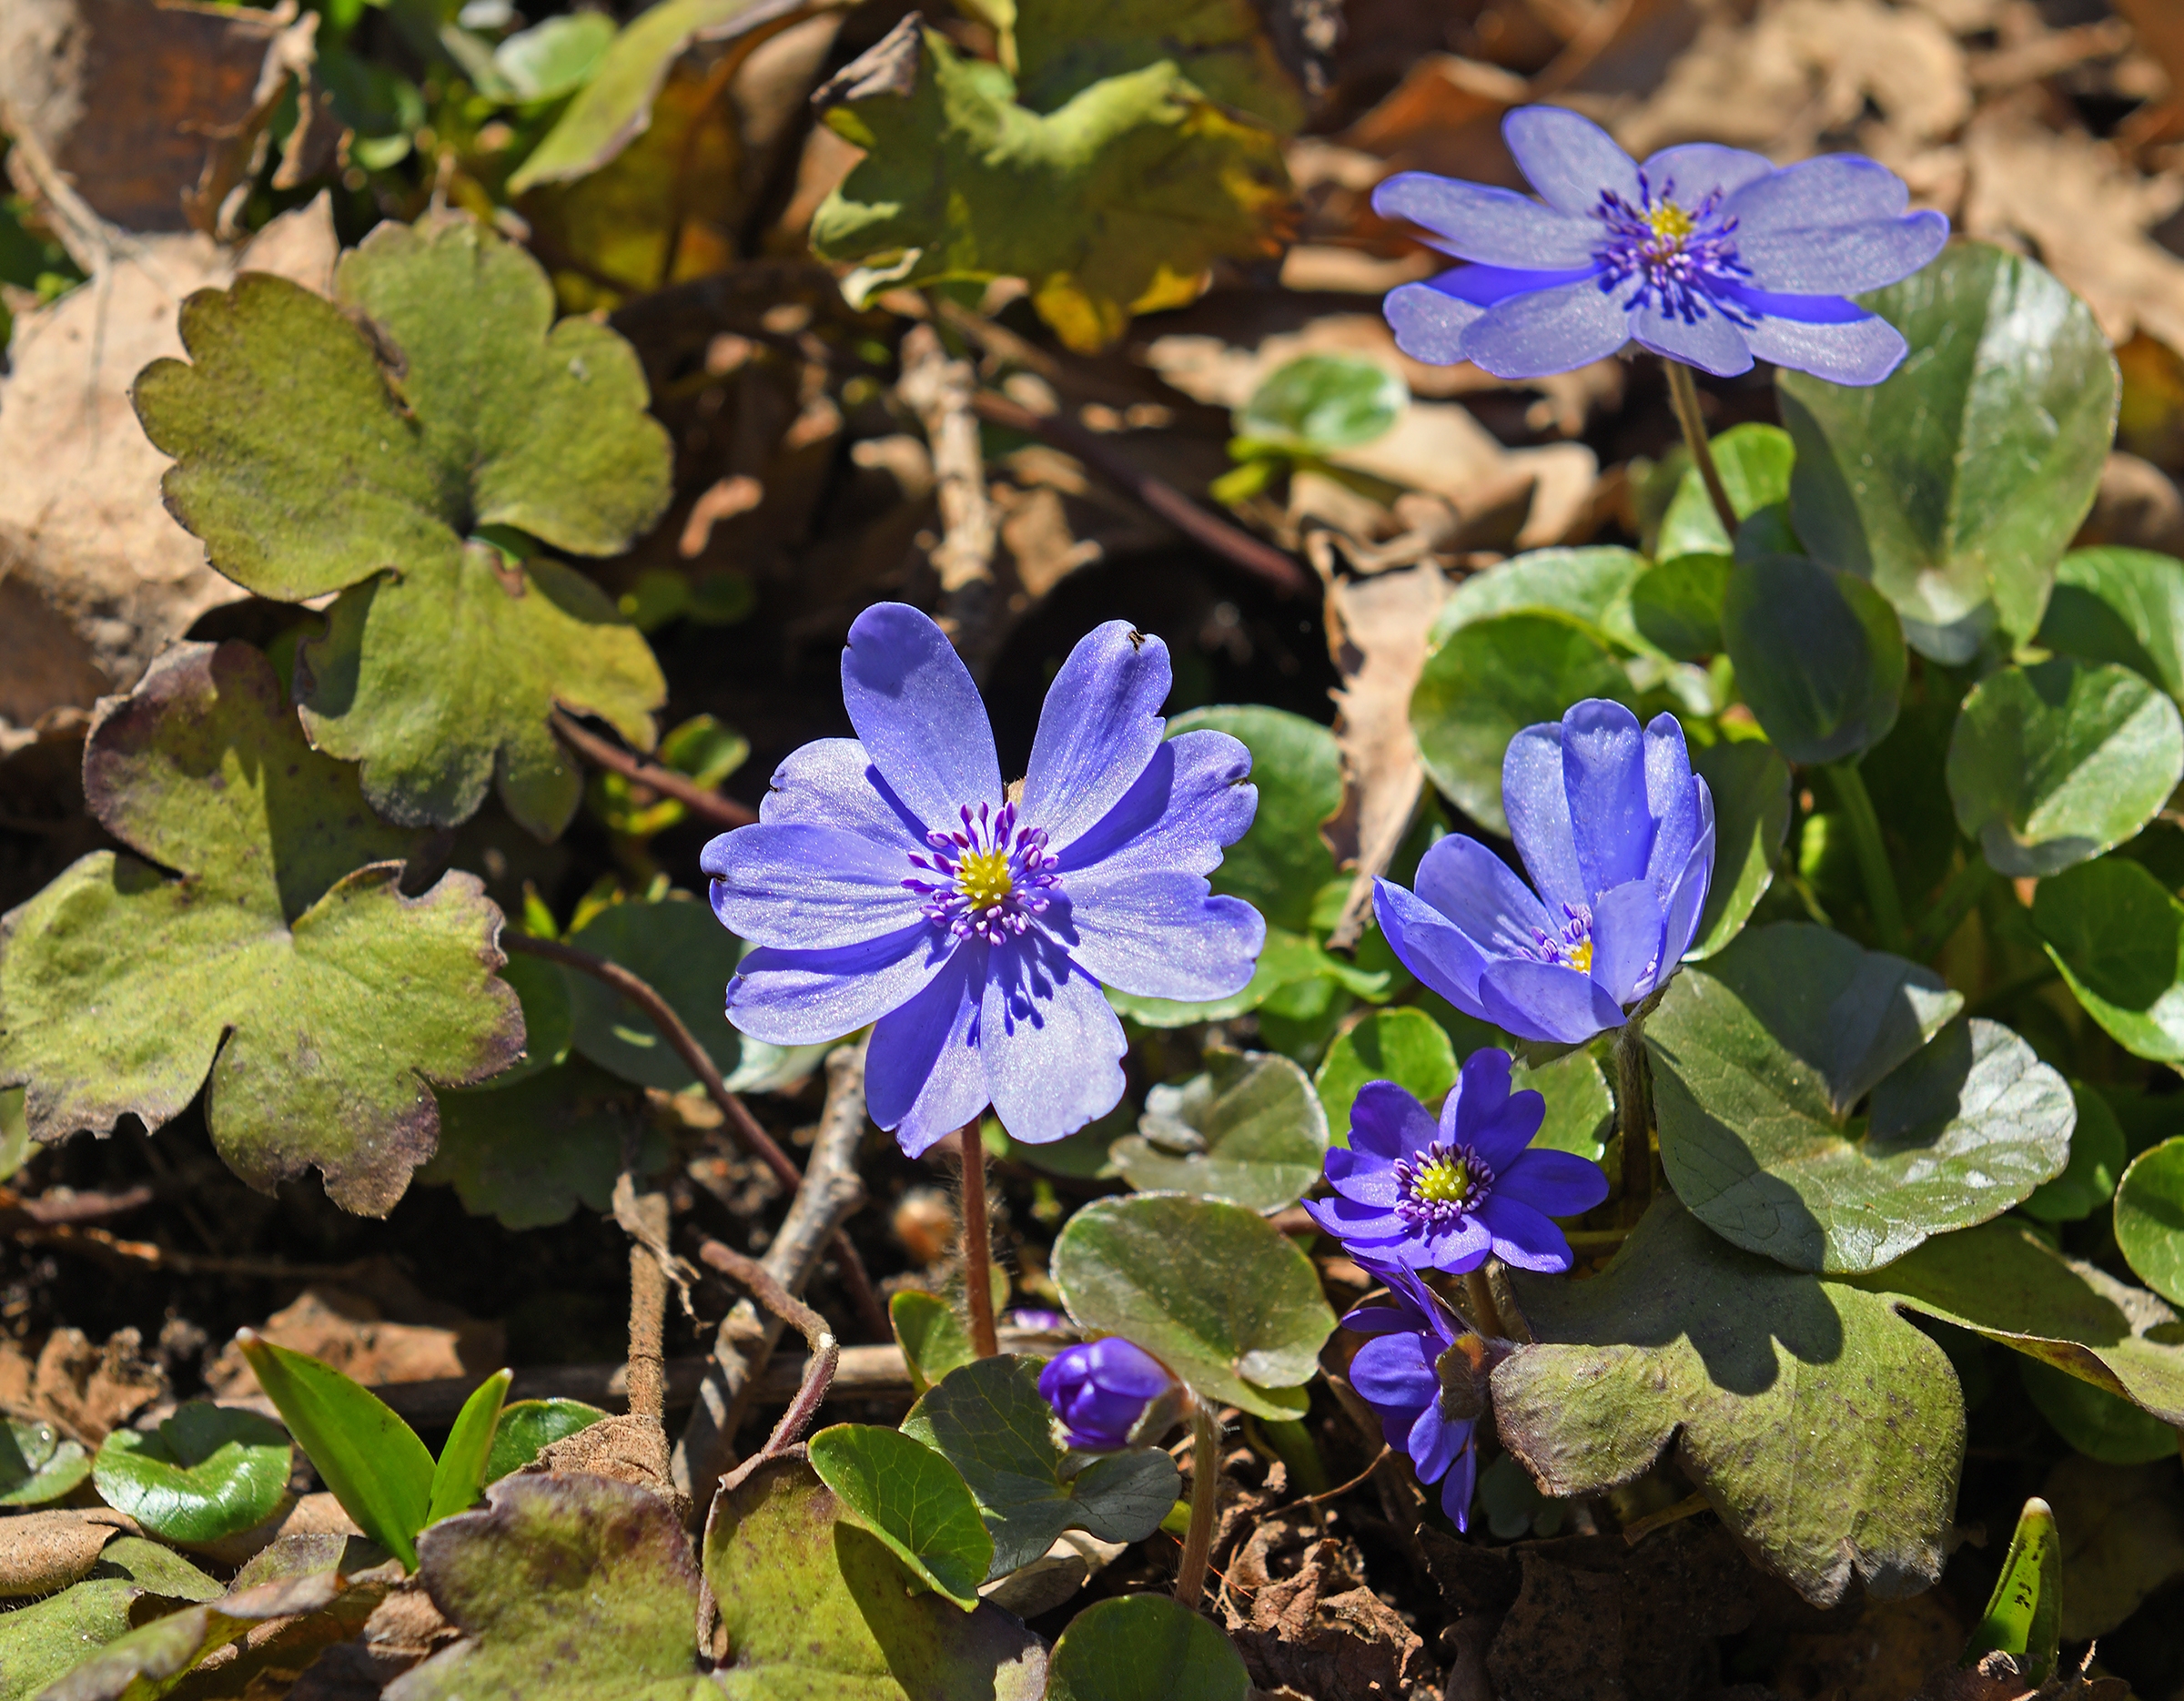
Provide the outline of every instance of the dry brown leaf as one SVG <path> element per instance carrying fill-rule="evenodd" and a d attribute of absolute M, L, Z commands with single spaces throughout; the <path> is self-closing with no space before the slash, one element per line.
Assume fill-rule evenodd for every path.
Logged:
<path fill-rule="evenodd" d="M 76 1582 L 90 1571 L 106 1544 L 118 1534 L 141 1534 L 134 1520 L 106 1507 L 34 1512 L 0 1519 L 0 1597 L 17 1598 L 47 1595 Z"/>
<path fill-rule="evenodd" d="M 1270 1692 L 1290 1687 L 1319 1701 L 1395 1701 L 1436 1675 L 1418 1634 L 1365 1585 L 1363 1560 L 1352 1544 L 1318 1536 L 1319 1521 L 1309 1507 L 1290 1515 L 1277 1513 L 1259 1524 L 1228 1569 L 1221 1602 L 1226 1625 L 1257 1686 Z"/>
<path fill-rule="evenodd" d="M 501 1367 L 505 1352 L 504 1331 L 499 1322 L 466 1321 L 456 1326 L 387 1322 L 373 1301 L 350 1292 L 313 1288 L 268 1320 L 258 1332 L 275 1344 L 315 1356 L 366 1386 L 486 1374 Z M 231 1342 L 206 1372 L 207 1383 L 222 1398 L 239 1400 L 260 1394 L 259 1384 L 240 1352 Z"/>
<path fill-rule="evenodd" d="M 87 1445 L 96 1446 L 112 1431 L 145 1407 L 167 1396 L 169 1385 L 163 1367 L 142 1357 L 142 1336 L 133 1328 L 118 1331 L 102 1346 L 94 1345 L 79 1330 L 56 1329 L 44 1344 L 19 1402 L 11 1396 L 3 1402 L 51 1421 Z M 14 1365 L 0 1376 L 0 1388 L 12 1392 Z"/>
<path fill-rule="evenodd" d="M 2184 493 L 2162 469 L 2137 456 L 2113 451 L 2105 463 L 2094 505 L 2075 542 L 2075 546 L 2116 545 L 2184 556 Z"/>

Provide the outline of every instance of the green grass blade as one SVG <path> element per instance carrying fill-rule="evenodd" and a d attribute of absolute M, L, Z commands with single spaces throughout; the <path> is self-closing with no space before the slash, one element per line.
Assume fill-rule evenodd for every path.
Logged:
<path fill-rule="evenodd" d="M 2037 1497 L 2027 1500 L 2016 1527 L 2001 1573 L 1983 1616 L 1967 1641 L 1959 1665 L 1972 1667 L 1985 1654 L 1998 1651 L 2017 1656 L 2021 1676 L 2034 1685 L 2043 1684 L 2052 1673 L 2057 1660 L 2061 1613 L 2061 1548 L 2055 1520 L 2048 1504 Z"/>
<path fill-rule="evenodd" d="M 512 1371 L 503 1368 L 474 1391 L 460 1412 L 431 1475 L 428 1525 L 472 1508 L 481 1497 L 488 1463 Z"/>

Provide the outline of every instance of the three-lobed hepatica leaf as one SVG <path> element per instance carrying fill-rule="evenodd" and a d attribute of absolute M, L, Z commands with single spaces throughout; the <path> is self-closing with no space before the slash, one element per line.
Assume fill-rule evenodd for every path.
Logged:
<path fill-rule="evenodd" d="M 2178 1431 L 2129 1402 L 2040 1360 L 2020 1354 L 2015 1362 L 2018 1379 L 2027 1398 L 2050 1426 L 2075 1452 L 2113 1464 L 2138 1464 L 2172 1457 L 2178 1451 Z"/>
<path fill-rule="evenodd" d="M 70 1493 L 92 1473 L 91 1455 L 80 1442 L 62 1437 L 51 1423 L 35 1418 L 0 1416 L 0 1507 L 20 1508 L 44 1504 Z"/>
<path fill-rule="evenodd" d="M 1073 1214 L 1054 1244 L 1050 1269 L 1072 1315 L 1090 1332 L 1121 1334 L 1151 1353 L 1201 1396 L 1268 1418 L 1297 1418 L 1307 1406 L 1302 1386 L 1318 1370 L 1318 1352 L 1336 1323 L 1309 1258 L 1263 1218 L 1239 1205 L 1173 1194 L 1138 1194 L 1097 1200 Z"/>
<path fill-rule="evenodd" d="M 340 263 L 334 302 L 272 276 L 246 273 L 228 291 L 200 291 L 183 305 L 180 333 L 192 361 L 158 360 L 140 374 L 133 393 L 148 437 L 176 461 L 163 481 L 169 507 L 205 542 L 213 567 L 259 595 L 294 602 L 337 592 L 325 634 L 300 648 L 298 698 L 314 744 L 361 765 L 365 795 L 391 821 L 447 825 L 469 817 L 494 785 L 514 817 L 541 839 L 557 836 L 578 805 L 582 776 L 547 724 L 554 704 L 603 718 L 632 744 L 650 748 L 665 683 L 645 641 L 581 573 L 541 555 L 517 562 L 484 535 L 519 534 L 578 555 L 620 551 L 655 521 L 670 497 L 670 442 L 645 410 L 646 390 L 634 351 L 610 329 L 578 318 L 552 324 L 552 289 L 529 255 L 463 216 L 436 216 L 414 227 L 383 224 Z M 344 310 L 368 318 L 369 335 Z"/>
<path fill-rule="evenodd" d="M 1926 655 L 1952 663 L 1968 661 L 1996 625 L 2015 641 L 2039 628 L 2058 561 L 2091 504 L 2113 433 L 2121 384 L 2116 364 L 2094 315 L 2038 264 L 1979 243 L 1951 246 L 1919 273 L 1862 299 L 1904 334 L 1913 352 L 1887 380 L 1868 388 L 1845 388 L 1785 370 L 1777 379 L 1784 420 L 1796 444 L 1790 502 L 1796 531 L 1815 558 L 1866 577 L 1903 616 L 1906 638 Z"/>
<path fill-rule="evenodd" d="M 987 1579 L 996 1545 L 971 1490 L 948 1456 L 902 1431 L 875 1425 L 838 1424 L 814 1434 L 806 1449 L 811 1467 L 840 1503 L 845 1514 L 885 1544 L 914 1575 L 967 1612 L 977 1605 L 977 1586 Z"/>
<path fill-rule="evenodd" d="M 902 1432 L 944 1456 L 962 1474 L 993 1540 L 992 1559 L 984 1582 L 1005 1575 L 1041 1557 L 1066 1529 L 1083 1529 L 1103 1541 L 1132 1543 L 1151 1534 L 1174 1507 L 1180 1479 L 1172 1459 L 1158 1447 L 1138 1447 L 1089 1458 L 1072 1454 L 1055 1441 L 1053 1411 L 1037 1389 L 1041 1360 L 1005 1354 L 959 1365 L 922 1395 L 902 1424 Z"/>
<path fill-rule="evenodd" d="M 1143 1190 L 1167 1190 L 1229 1200 L 1265 1214 L 1292 1204 L 1319 1179 L 1329 1143 L 1328 1121 L 1309 1079 L 1294 1061 L 1278 1055 L 1211 1048 L 1205 1054 L 1206 1069 L 1184 1082 L 1158 1085 L 1148 1091 L 1138 1131 L 1113 1143 L 1112 1158 L 1132 1187 Z"/>
<path fill-rule="evenodd" d="M 315 1165 L 335 1201 L 360 1214 L 385 1214 L 435 1145 L 439 1114 L 429 1085 L 479 1081 L 516 1058 L 524 1038 L 517 997 L 497 978 L 500 916 L 472 876 L 452 872 L 415 899 L 399 891 L 402 836 L 371 817 L 352 771 L 310 750 L 265 657 L 243 643 L 179 644 L 157 659 L 129 697 L 106 700 L 95 718 L 85 755 L 86 796 L 99 822 L 139 856 L 95 852 L 0 922 L 0 1082 L 25 1083 L 30 1131 L 47 1141 L 86 1128 L 103 1134 L 127 1114 L 157 1129 L 184 1109 L 209 1074 L 205 1116 L 217 1149 L 239 1176 L 264 1191 Z"/>
<path fill-rule="evenodd" d="M 1677 1463 L 1745 1548 L 1818 1605 L 1841 1600 L 1855 1573 L 1878 1598 L 1918 1593 L 1939 1577 L 1964 1444 L 1965 1413 L 1956 1378 L 1941 1348 L 1876 1293 L 1789 1269 L 1731 1246 L 1667 1197 L 1657 1200 L 1605 1271 L 1582 1282 L 1512 1273 L 1516 1296 L 1535 1339 L 1496 1367 L 1491 1384 L 1499 1435 L 1551 1496 L 1593 1494 L 1642 1475 L 1673 1441 Z"/>
<path fill-rule="evenodd" d="M 2061 1174 L 2035 1190 L 2020 1207 L 2029 1217 L 2050 1223 L 2082 1220 L 2111 1201 L 2128 1160 L 2128 1140 L 2114 1111 L 2098 1091 L 2075 1079 L 2070 1084 L 2076 1115 L 2068 1165 Z"/>
<path fill-rule="evenodd" d="M 844 287 L 854 301 L 878 287 L 1017 277 L 1030 283 L 1034 306 L 1069 348 L 1094 353 L 1120 337 L 1132 313 L 1188 303 L 1216 259 L 1255 260 L 1279 253 L 1290 188 L 1277 135 L 1259 123 L 1214 103 L 1171 58 L 1156 58 L 1070 93 L 1053 111 L 1033 110 L 1003 66 L 966 58 L 914 14 L 813 96 L 825 122 L 866 155 L 814 215 L 810 240 L 822 259 L 858 266 Z M 1031 55 L 1028 28 L 1018 28 L 1018 52 Z"/>
<path fill-rule="evenodd" d="M 1721 615 L 1725 649 L 1735 669 L 1739 689 L 1772 743 L 1794 763 L 1828 763 L 1856 755 L 1882 741 L 1895 724 L 1906 670 L 1906 648 L 1897 615 L 1872 587 L 1853 574 L 1797 555 L 1769 554 L 1737 562 L 1728 576 Z"/>
<path fill-rule="evenodd" d="M 1795 451 L 1790 435 L 1776 426 L 1749 423 L 1734 426 L 1712 438 L 1709 446 L 1726 494 L 1740 521 L 1748 521 L 1766 510 L 1786 507 Z M 1697 467 L 1687 465 L 1678 481 L 1653 540 L 1652 552 L 1657 563 L 1670 563 L 1685 557 L 1726 557 L 1736 550 L 1722 526 Z M 1709 654 L 1718 644 L 1703 646 L 1697 653 Z M 1745 528 L 1740 528 L 1738 542 L 1744 541 Z"/>
<path fill-rule="evenodd" d="M 844 1506 L 804 1462 L 791 1458 L 767 1462 L 723 1496 L 706 1531 L 703 1570 L 716 1598 L 727 1649 L 712 1679 L 731 1701 L 927 1701 L 928 1697 L 979 1696 L 984 1701 L 1039 1701 L 1046 1693 L 1047 1660 L 1040 1640 L 1006 1613 L 983 1605 L 968 1614 L 921 1586 L 883 1542 L 844 1515 Z"/>
<path fill-rule="evenodd" d="M 1348 1146 L 1351 1110 L 1358 1093 L 1369 1080 L 1390 1080 L 1430 1107 L 1435 1107 L 1455 1083 L 1458 1067 L 1454 1046 L 1446 1031 L 1423 1010 L 1405 1006 L 1370 1013 L 1330 1042 L 1315 1075 L 1315 1084 L 1332 1143 Z"/>
<path fill-rule="evenodd" d="M 2184 1137 L 2168 1139 L 2140 1154 L 2125 1172 L 2114 1198 L 2114 1230 L 2117 1243 L 2134 1273 L 2156 1292 L 2174 1303 L 2184 1304 Z"/>
<path fill-rule="evenodd" d="M 1105 0 L 1092 8 L 1077 0 L 981 0 L 975 10 L 993 23 L 1005 44 L 999 57 L 1016 67 L 1023 103 L 1038 112 L 1053 112 L 1097 82 L 1163 61 L 1173 62 L 1210 100 L 1248 114 L 1285 135 L 1300 128 L 1307 113 L 1300 93 L 1269 39 L 1260 15 L 1249 0 Z"/>
<path fill-rule="evenodd" d="M 1873 1270 L 1901 1257 L 1929 1236 L 1993 1219 L 2065 1169 L 2076 1110 L 2067 1083 L 2011 1031 L 1985 1019 L 1954 1020 L 1963 1000 L 1929 971 L 1813 926 L 1779 923 L 1745 935 L 1720 956 L 1679 976 L 1646 1028 L 1663 1160 L 1677 1193 L 1702 1221 L 1736 1244 L 1797 1269 L 1835 1273 Z"/>
<path fill-rule="evenodd" d="M 914 1392 L 920 1395 L 956 1369 L 976 1360 L 966 1327 L 949 1304 L 936 1295 L 907 1289 L 892 1296 L 888 1305 L 891 1324 L 903 1353 Z"/>
<path fill-rule="evenodd" d="M 153 1433 L 117 1428 L 106 1436 L 94 1465 L 94 1481 L 107 1504 L 130 1515 L 153 1534 L 187 1546 L 210 1544 L 261 1524 L 275 1514 L 286 1498 L 292 1457 L 289 1437 L 278 1424 L 256 1412 L 195 1401 L 183 1404 Z"/>
<path fill-rule="evenodd" d="M 1155 1595 L 1138 1594 L 1100 1600 L 1073 1618 L 1055 1645 L 1050 1658 L 1046 1701 L 1146 1701 L 1154 1696 L 1189 1697 L 1189 1701 L 1245 1701 L 1253 1692 L 1248 1670 L 1232 1643 L 1210 1621 L 1178 1603 Z"/>
<path fill-rule="evenodd" d="M 2029 666 L 2008 666 L 1983 679 L 1965 699 L 1951 736 L 1946 776 L 1959 825 L 1997 872 L 2012 876 L 2052 875 L 2099 855 L 2137 835 L 2161 807 L 2184 774 L 2184 722 L 2174 701 L 2149 678 L 2116 663 L 2087 664 L 2058 658 Z"/>
<path fill-rule="evenodd" d="M 2116 1041 L 2136 1056 L 2171 1064 L 2184 1060 L 2184 907 L 2141 864 L 2117 857 L 2102 857 L 2038 882 L 2032 906 L 2033 925 L 2078 1003 Z"/>

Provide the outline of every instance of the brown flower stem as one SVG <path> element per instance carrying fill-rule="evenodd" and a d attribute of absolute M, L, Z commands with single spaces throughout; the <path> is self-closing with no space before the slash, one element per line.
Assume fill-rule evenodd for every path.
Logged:
<path fill-rule="evenodd" d="M 1208 1568 L 1216 1517 L 1219 1469 L 1219 1427 L 1208 1405 L 1194 1395 L 1191 1400 L 1191 1420 L 1193 1431 L 1193 1467 L 1189 1521 L 1183 1546 L 1174 1599 L 1194 1612 L 1199 1605 Z"/>
<path fill-rule="evenodd" d="M 1485 1270 L 1481 1268 L 1464 1273 L 1463 1281 L 1475 1327 L 1482 1333 L 1496 1338 L 1504 1338 L 1507 1331 L 1492 1293 Z"/>
<path fill-rule="evenodd" d="M 961 1254 L 973 1351 L 978 1358 L 996 1356 L 998 1348 L 990 1276 L 991 1242 L 986 1184 L 986 1156 L 979 1119 L 974 1118 L 957 1134 L 961 1154 L 963 1199 Z"/>
<path fill-rule="evenodd" d="M 1701 412 L 1699 398 L 1692 369 L 1680 361 L 1663 359 L 1671 400 L 1692 458 L 1698 468 L 1712 505 L 1727 536 L 1734 542 L 1740 523 L 1714 458 Z"/>
<path fill-rule="evenodd" d="M 590 761 L 679 802 L 712 822 L 731 828 L 756 822 L 756 813 L 740 803 L 702 786 L 673 770 L 648 762 L 586 729 L 566 711 L 556 708 L 550 719 L 553 733 Z"/>
<path fill-rule="evenodd" d="M 1617 1037 L 1615 1049 L 1618 1123 L 1622 1144 L 1623 1206 L 1625 1222 L 1635 1223 L 1650 1205 L 1653 1185 L 1653 1157 L 1642 1013 L 1633 1012 Z"/>

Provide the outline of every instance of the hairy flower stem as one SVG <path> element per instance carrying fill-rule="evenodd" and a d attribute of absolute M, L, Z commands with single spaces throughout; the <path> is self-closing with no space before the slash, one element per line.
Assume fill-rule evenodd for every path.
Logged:
<path fill-rule="evenodd" d="M 1842 762 L 1825 767 L 1848 825 L 1878 940 L 1883 950 L 1902 956 L 1907 947 L 1900 896 L 1873 803 L 1854 762 Z"/>
<path fill-rule="evenodd" d="M 1463 1278 L 1472 1321 L 1481 1333 L 1498 1338 L 1505 1337 L 1506 1331 L 1485 1270 L 1481 1268 L 1466 1273 Z"/>
<path fill-rule="evenodd" d="M 958 1134 L 962 1163 L 962 1261 L 973 1350 L 977 1358 L 995 1356 L 998 1351 L 990 1273 L 990 1237 L 986 1183 L 986 1155 L 979 1119 L 974 1118 Z"/>
<path fill-rule="evenodd" d="M 1190 1514 L 1173 1598 L 1189 1610 L 1198 1609 L 1208 1567 L 1216 1516 L 1219 1470 L 1219 1427 L 1209 1406 L 1193 1395 L 1190 1407 L 1193 1433 L 1193 1454 Z"/>
<path fill-rule="evenodd" d="M 1616 1096 L 1622 1149 L 1623 1210 L 1625 1221 L 1634 1224 L 1644 1213 L 1651 1200 L 1653 1183 L 1653 1158 L 1649 1091 L 1643 1034 L 1643 1011 L 1631 1015 L 1619 1033 L 1615 1047 Z"/>
<path fill-rule="evenodd" d="M 1692 369 L 1679 360 L 1663 359 L 1671 400 L 1689 451 L 1697 468 L 1717 517 L 1727 536 L 1734 542 L 1740 523 L 1712 453 L 1701 410 L 1699 398 Z"/>

